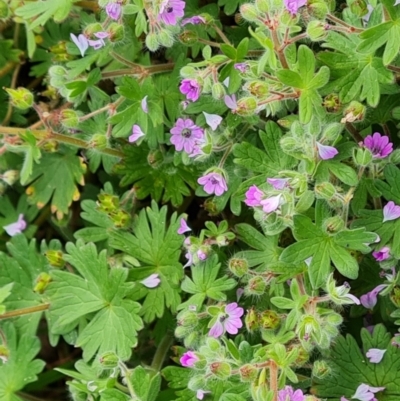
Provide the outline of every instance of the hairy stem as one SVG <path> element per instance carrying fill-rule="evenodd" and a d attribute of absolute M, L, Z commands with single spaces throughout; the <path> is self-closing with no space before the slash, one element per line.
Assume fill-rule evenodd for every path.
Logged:
<path fill-rule="evenodd" d="M 272 401 L 277 401 L 278 391 L 278 367 L 275 361 L 274 360 L 270 360 L 269 370 L 270 372 L 270 388 L 273 392 L 273 397 Z"/>
<path fill-rule="evenodd" d="M 158 346 L 151 365 L 151 368 L 155 370 L 155 371 L 159 371 L 161 370 L 166 356 L 173 342 L 173 338 L 170 334 L 166 334 L 161 341 Z"/>
<path fill-rule="evenodd" d="M 42 304 L 30 307 L 24 308 L 19 309 L 7 312 L 1 315 L 0 314 L 0 319 L 6 319 L 20 316 L 37 312 L 41 312 L 49 309 L 50 305 L 50 304 L 46 303 L 48 304 Z"/>
<path fill-rule="evenodd" d="M 327 18 L 336 23 L 347 28 L 348 28 L 349 32 L 354 33 L 360 33 L 364 31 L 364 29 L 355 27 L 349 24 L 348 24 L 335 16 L 331 14 L 327 14 Z"/>

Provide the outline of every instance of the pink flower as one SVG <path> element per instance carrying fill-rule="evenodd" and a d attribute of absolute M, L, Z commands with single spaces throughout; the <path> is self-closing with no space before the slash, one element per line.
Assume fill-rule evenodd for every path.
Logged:
<path fill-rule="evenodd" d="M 379 285 L 371 291 L 365 294 L 360 297 L 361 304 L 366 308 L 371 309 L 376 305 L 377 301 L 377 297 L 380 292 L 388 286 L 386 284 L 382 284 L 380 285 Z"/>
<path fill-rule="evenodd" d="M 179 0 L 163 0 L 160 7 L 160 11 L 158 16 L 159 20 L 163 21 L 167 25 L 177 25 L 177 18 L 180 18 L 184 16 L 185 1 Z"/>
<path fill-rule="evenodd" d="M 297 13 L 299 8 L 307 4 L 307 0 L 284 0 L 284 3 L 286 8 L 291 14 L 295 14 Z"/>
<path fill-rule="evenodd" d="M 21 233 L 26 229 L 27 225 L 26 221 L 24 220 L 24 216 L 23 214 L 19 214 L 18 220 L 15 222 L 5 226 L 3 226 L 3 228 L 7 233 L 11 237 Z"/>
<path fill-rule="evenodd" d="M 149 288 L 153 288 L 157 287 L 160 283 L 161 281 L 158 274 L 153 274 L 141 281 L 139 282 L 142 284 L 146 287 Z"/>
<path fill-rule="evenodd" d="M 332 158 L 336 156 L 338 153 L 337 149 L 331 146 L 323 145 L 317 142 L 316 144 L 317 146 L 319 157 L 323 160 L 327 160 Z"/>
<path fill-rule="evenodd" d="M 188 24 L 199 25 L 197 24 L 202 24 L 206 23 L 206 21 L 203 17 L 199 16 L 194 16 L 189 18 L 183 19 L 181 25 L 184 26 Z"/>
<path fill-rule="evenodd" d="M 197 255 L 198 259 L 202 261 L 206 260 L 208 255 L 204 251 L 200 249 L 200 250 L 197 251 Z"/>
<path fill-rule="evenodd" d="M 305 397 L 302 391 L 299 389 L 295 391 L 293 389 L 291 386 L 287 386 L 283 389 L 279 390 L 278 395 L 278 401 L 304 401 Z"/>
<path fill-rule="evenodd" d="M 375 399 L 375 395 L 373 395 L 377 392 L 382 391 L 386 388 L 384 387 L 372 387 L 366 384 L 362 383 L 357 389 L 355 394 L 351 397 L 361 401 L 372 401 Z"/>
<path fill-rule="evenodd" d="M 370 348 L 366 354 L 366 357 L 369 358 L 369 362 L 372 363 L 380 363 L 383 358 L 384 354 L 385 354 L 386 350 L 383 350 L 375 348 Z"/>
<path fill-rule="evenodd" d="M 233 93 L 231 96 L 227 95 L 224 96 L 224 101 L 226 106 L 233 111 L 235 111 L 236 110 L 238 106 L 237 105 L 236 97 Z"/>
<path fill-rule="evenodd" d="M 219 173 L 211 172 L 199 178 L 197 182 L 202 185 L 205 192 L 210 195 L 214 193 L 218 196 L 222 195 L 222 194 L 228 190 L 226 182 L 223 176 Z"/>
<path fill-rule="evenodd" d="M 389 140 L 389 136 L 382 136 L 380 133 L 376 132 L 372 135 L 374 136 L 368 135 L 364 140 L 364 146 L 370 150 L 374 158 L 384 158 L 388 156 L 393 150 L 393 144 Z"/>
<path fill-rule="evenodd" d="M 176 151 L 184 151 L 189 154 L 193 152 L 196 146 L 203 139 L 204 131 L 199 127 L 190 119 L 185 119 L 179 118 L 174 127 L 170 131 L 172 135 L 170 140 L 175 147 Z"/>
<path fill-rule="evenodd" d="M 141 129 L 140 126 L 135 124 L 132 129 L 132 135 L 130 135 L 128 139 L 130 143 L 134 143 L 135 142 L 142 137 L 145 136 L 145 135 Z"/>
<path fill-rule="evenodd" d="M 389 258 L 390 256 L 390 248 L 388 247 L 383 247 L 382 249 L 378 251 L 374 251 L 372 254 L 376 261 L 380 262 L 385 260 Z"/>
<path fill-rule="evenodd" d="M 244 73 L 246 72 L 248 68 L 248 64 L 244 63 L 236 63 L 235 65 L 234 63 L 234 68 L 239 71 L 239 72 Z"/>
<path fill-rule="evenodd" d="M 214 131 L 216 130 L 222 121 L 224 119 L 220 116 L 215 114 L 209 114 L 205 112 L 202 113 L 204 114 L 206 121 L 207 125 Z"/>
<path fill-rule="evenodd" d="M 245 201 L 246 205 L 251 206 L 261 206 L 261 201 L 264 194 L 257 186 L 253 185 L 248 190 L 245 195 L 246 197 Z"/>
<path fill-rule="evenodd" d="M 239 307 L 236 302 L 225 305 L 225 313 L 218 316 L 217 320 L 211 328 L 209 332 L 210 336 L 217 338 L 224 334 L 225 331 L 231 334 L 237 334 L 239 328 L 241 328 L 243 324 L 240 318 L 244 312 L 243 308 Z"/>
<path fill-rule="evenodd" d="M 396 205 L 395 205 L 393 201 L 390 201 L 384 206 L 383 211 L 383 222 L 394 220 L 400 217 L 400 206 Z"/>
<path fill-rule="evenodd" d="M 180 222 L 180 226 L 177 231 L 178 234 L 184 234 L 186 232 L 191 231 L 191 229 L 187 224 L 185 219 L 183 218 L 181 218 Z"/>
<path fill-rule="evenodd" d="M 184 268 L 192 266 L 193 262 L 193 255 L 189 252 L 188 251 L 185 255 L 185 256 L 187 260 L 187 263 L 182 267 Z"/>
<path fill-rule="evenodd" d="M 121 5 L 118 3 L 108 3 L 106 6 L 106 12 L 109 17 L 114 20 L 118 20 L 119 19 L 121 15 L 122 9 Z"/>
<path fill-rule="evenodd" d="M 266 213 L 271 213 L 275 211 L 279 208 L 281 196 L 282 196 L 280 193 L 279 195 L 273 196 L 269 198 L 263 200 L 262 199 L 260 203 L 263 207 L 263 211 Z"/>
<path fill-rule="evenodd" d="M 289 179 L 279 178 L 267 178 L 267 182 L 275 188 L 273 189 L 280 190 L 281 190 L 285 188 L 288 184 Z"/>
<path fill-rule="evenodd" d="M 196 398 L 200 400 L 203 400 L 204 396 L 205 395 L 209 393 L 211 393 L 211 391 L 208 391 L 200 389 L 198 390 L 197 390 L 196 394 Z"/>
<path fill-rule="evenodd" d="M 182 366 L 187 367 L 192 367 L 199 359 L 195 353 L 191 351 L 186 351 L 188 352 L 184 353 L 180 359 L 180 362 Z"/>
<path fill-rule="evenodd" d="M 141 101 L 141 107 L 144 113 L 145 112 L 147 115 L 148 111 L 148 107 L 147 100 L 148 96 L 146 95 Z"/>
<path fill-rule="evenodd" d="M 201 93 L 201 87 L 199 83 L 196 80 L 192 79 L 184 79 L 181 83 L 180 88 L 179 88 L 181 93 L 186 95 L 187 100 L 190 100 L 194 102 L 197 101 Z"/>
<path fill-rule="evenodd" d="M 71 33 L 70 36 L 71 39 L 78 48 L 80 52 L 82 57 L 84 57 L 84 55 L 89 46 L 89 43 L 86 37 L 82 34 L 80 34 L 77 38 L 75 35 Z"/>

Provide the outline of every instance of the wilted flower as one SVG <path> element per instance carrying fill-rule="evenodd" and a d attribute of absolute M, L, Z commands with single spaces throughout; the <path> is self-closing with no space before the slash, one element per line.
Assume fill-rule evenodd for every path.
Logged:
<path fill-rule="evenodd" d="M 170 140 L 172 144 L 174 144 L 176 150 L 179 151 L 185 150 L 184 151 L 189 154 L 193 152 L 195 146 L 197 145 L 198 141 L 202 140 L 204 133 L 203 129 L 194 124 L 194 122 L 190 119 L 185 119 L 179 118 L 176 123 L 174 127 L 170 131 L 172 135 Z"/>
<path fill-rule="evenodd" d="M 158 274 L 151 274 L 150 276 L 139 282 L 142 283 L 145 287 L 149 288 L 153 288 L 157 287 L 160 283 L 161 281 Z"/>
<path fill-rule="evenodd" d="M 400 206 L 396 205 L 395 205 L 393 201 L 390 201 L 384 206 L 383 211 L 383 222 L 394 220 L 400 217 Z"/>
<path fill-rule="evenodd" d="M 369 362 L 372 363 L 380 363 L 383 358 L 384 355 L 386 351 L 387 350 L 383 349 L 371 348 L 371 350 L 370 348 L 366 354 L 366 357 L 369 358 Z"/>
<path fill-rule="evenodd" d="M 99 39 L 97 40 L 88 40 L 89 45 L 95 49 L 96 50 L 100 49 L 101 47 L 105 46 L 105 44 L 104 39 L 108 37 L 109 37 L 110 34 L 108 32 L 100 31 L 101 32 L 97 32 L 93 35 L 95 36 Z"/>
<path fill-rule="evenodd" d="M 195 353 L 191 351 L 186 351 L 188 352 L 184 353 L 180 359 L 180 362 L 182 366 L 187 367 L 192 367 L 199 359 Z"/>
<path fill-rule="evenodd" d="M 380 285 L 379 285 L 371 291 L 365 294 L 360 297 L 361 304 L 366 308 L 371 309 L 376 305 L 377 301 L 377 297 L 380 292 L 385 288 L 388 286 L 386 284 L 382 284 Z"/>
<path fill-rule="evenodd" d="M 141 101 L 141 107 L 144 113 L 145 112 L 147 115 L 148 111 L 148 107 L 147 100 L 148 96 L 146 95 Z"/>
<path fill-rule="evenodd" d="M 273 189 L 280 190 L 281 190 L 285 188 L 288 184 L 289 179 L 279 178 L 267 178 L 267 182 L 275 188 Z"/>
<path fill-rule="evenodd" d="M 161 20 L 167 25 L 177 25 L 177 18 L 180 18 L 184 16 L 185 1 L 179 0 L 163 0 L 160 7 L 160 11 L 158 17 Z"/>
<path fill-rule="evenodd" d="M 364 140 L 364 146 L 370 150 L 374 158 L 384 158 L 388 156 L 393 150 L 393 144 L 389 140 L 389 136 L 382 136 L 380 133 L 376 132 L 372 135 L 368 135 Z"/>
<path fill-rule="evenodd" d="M 204 112 L 202 113 L 204 114 L 206 121 L 207 125 L 213 130 L 211 131 L 215 131 L 222 121 L 224 119 L 220 116 L 215 114 L 211 114 Z"/>
<path fill-rule="evenodd" d="M 327 160 L 332 158 L 336 156 L 338 153 L 337 149 L 331 146 L 323 145 L 317 142 L 318 153 L 320 158 L 323 160 Z"/>
<path fill-rule="evenodd" d="M 225 330 L 226 331 L 231 334 L 238 334 L 238 329 L 242 327 L 243 323 L 240 319 L 244 312 L 243 308 L 239 307 L 236 302 L 225 305 L 225 313 L 218 316 L 217 320 L 211 328 L 209 332 L 210 336 L 217 338 L 224 334 Z"/>
<path fill-rule="evenodd" d="M 366 384 L 362 383 L 357 389 L 355 394 L 351 397 L 360 401 L 372 401 L 376 398 L 374 394 L 385 389 L 385 387 L 372 387 Z"/>
<path fill-rule="evenodd" d="M 106 12 L 109 17 L 114 20 L 118 20 L 120 18 L 122 10 L 121 4 L 117 3 L 108 3 L 106 6 Z"/>
<path fill-rule="evenodd" d="M 80 52 L 82 57 L 84 57 L 84 55 L 89 46 L 89 43 L 86 37 L 82 34 L 78 35 L 78 37 L 71 33 L 70 36 L 71 39 L 78 48 Z"/>
<path fill-rule="evenodd" d="M 184 234 L 186 232 L 191 231 L 191 229 L 187 224 L 185 219 L 183 218 L 181 218 L 180 222 L 180 226 L 177 231 L 178 234 Z"/>
<path fill-rule="evenodd" d="M 140 126 L 135 124 L 132 129 L 132 133 L 129 137 L 128 139 L 130 143 L 133 143 L 137 141 L 137 140 L 145 135 L 141 129 Z"/>
<path fill-rule="evenodd" d="M 262 199 L 260 203 L 263 207 L 263 211 L 266 213 L 271 213 L 278 209 L 278 208 L 280 204 L 281 194 L 278 195 L 274 196 L 273 196 L 263 200 Z"/>
<path fill-rule="evenodd" d="M 223 176 L 219 173 L 211 172 L 199 178 L 197 182 L 202 185 L 205 192 L 210 195 L 214 193 L 218 196 L 222 195 L 222 194 L 228 190 L 226 182 Z"/>
<path fill-rule="evenodd" d="M 390 256 L 390 248 L 388 247 L 384 247 L 378 251 L 374 251 L 372 254 L 376 261 L 380 262 L 385 260 L 389 258 Z"/>
<path fill-rule="evenodd" d="M 26 221 L 24 220 L 24 216 L 23 214 L 19 214 L 18 220 L 15 222 L 5 226 L 3 226 L 3 228 L 7 233 L 11 237 L 21 233 L 26 229 L 27 225 Z"/>
<path fill-rule="evenodd" d="M 181 25 L 184 26 L 187 24 L 192 24 L 196 25 L 205 23 L 206 21 L 203 17 L 199 16 L 194 16 L 189 18 L 183 19 Z"/>
<path fill-rule="evenodd" d="M 307 4 L 307 0 L 284 0 L 284 3 L 287 10 L 292 14 L 296 14 L 299 8 Z"/>
<path fill-rule="evenodd" d="M 181 93 L 186 95 L 187 100 L 190 100 L 194 102 L 197 101 L 201 93 L 201 87 L 199 83 L 196 80 L 192 79 L 183 79 L 181 83 L 180 88 L 179 88 Z"/>
<path fill-rule="evenodd" d="M 283 389 L 279 390 L 278 395 L 278 401 L 304 401 L 305 397 L 302 391 L 299 389 L 295 391 L 293 389 L 291 386 L 287 386 Z"/>
<path fill-rule="evenodd" d="M 264 194 L 257 186 L 253 185 L 247 191 L 245 195 L 246 197 L 245 201 L 246 205 L 251 206 L 261 206 L 261 201 Z"/>

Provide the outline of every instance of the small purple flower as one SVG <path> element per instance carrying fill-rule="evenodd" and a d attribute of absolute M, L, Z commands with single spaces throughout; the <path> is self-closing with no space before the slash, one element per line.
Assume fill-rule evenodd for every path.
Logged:
<path fill-rule="evenodd" d="M 331 146 L 323 145 L 317 142 L 318 153 L 320 158 L 323 160 L 327 160 L 332 158 L 336 156 L 338 153 L 337 149 Z"/>
<path fill-rule="evenodd" d="M 383 211 L 383 222 L 394 220 L 400 217 L 400 206 L 396 205 L 395 205 L 393 201 L 390 201 L 384 206 Z"/>
<path fill-rule="evenodd" d="M 235 94 L 231 94 L 233 95 L 225 95 L 224 97 L 224 101 L 226 106 L 233 111 L 235 111 L 237 108 L 238 107 L 236 98 Z"/>
<path fill-rule="evenodd" d="M 147 100 L 148 96 L 146 95 L 141 101 L 141 107 L 143 111 L 143 112 L 147 114 L 148 112 L 148 105 Z"/>
<path fill-rule="evenodd" d="M 385 284 L 381 284 L 376 287 L 371 291 L 365 294 L 360 297 L 361 304 L 367 309 L 371 309 L 376 305 L 377 301 L 377 297 L 380 292 L 388 286 Z"/>
<path fill-rule="evenodd" d="M 387 350 L 383 349 L 371 348 L 371 350 L 370 348 L 366 354 L 366 357 L 369 358 L 369 362 L 372 363 L 380 363 L 383 358 L 384 355 Z"/>
<path fill-rule="evenodd" d="M 223 176 L 218 173 L 212 172 L 203 176 L 198 179 L 198 184 L 202 185 L 204 190 L 208 194 L 214 194 L 218 196 L 222 195 L 222 194 L 228 190 L 226 182 Z"/>
<path fill-rule="evenodd" d="M 372 254 L 376 261 L 380 262 L 385 260 L 389 258 L 390 256 L 390 248 L 388 247 L 384 247 L 378 251 L 374 251 Z"/>
<path fill-rule="evenodd" d="M 145 135 L 141 129 L 140 126 L 135 124 L 132 129 L 132 133 L 129 137 L 128 139 L 130 143 L 134 143 L 135 142 L 142 137 L 145 136 Z"/>
<path fill-rule="evenodd" d="M 247 71 L 248 67 L 247 63 L 236 63 L 235 65 L 234 63 L 234 68 L 240 72 L 241 73 L 245 73 Z"/>
<path fill-rule="evenodd" d="M 225 313 L 218 316 L 217 320 L 211 328 L 209 332 L 210 336 L 217 338 L 224 334 L 225 331 L 231 334 L 238 334 L 238 329 L 242 327 L 243 323 L 240 319 L 244 312 L 243 308 L 239 307 L 236 302 L 225 305 Z"/>
<path fill-rule="evenodd" d="M 191 231 L 191 229 L 187 224 L 185 219 L 183 218 L 181 218 L 180 222 L 180 226 L 177 231 L 178 234 L 184 234 L 186 232 Z"/>
<path fill-rule="evenodd" d="M 188 352 L 184 353 L 180 359 L 180 362 L 182 366 L 187 367 L 192 367 L 199 359 L 195 353 L 191 351 L 186 351 Z"/>
<path fill-rule="evenodd" d="M 158 17 L 161 20 L 167 25 L 177 25 L 177 18 L 180 18 L 184 16 L 185 2 L 181 0 L 163 0 L 160 7 L 160 11 Z"/>
<path fill-rule="evenodd" d="M 267 182 L 275 188 L 273 189 L 280 190 L 281 190 L 285 188 L 288 184 L 289 179 L 279 178 L 267 178 Z"/>
<path fill-rule="evenodd" d="M 194 124 L 194 122 L 190 119 L 185 119 L 179 118 L 174 127 L 170 131 L 172 135 L 170 140 L 172 144 L 174 144 L 176 150 L 179 151 L 185 150 L 184 151 L 189 154 L 193 152 L 194 148 L 203 138 L 204 133 L 203 129 Z"/>
<path fill-rule="evenodd" d="M 251 206 L 261 206 L 261 201 L 264 194 L 257 186 L 253 185 L 247 191 L 245 195 L 246 197 L 245 201 L 246 205 Z"/>
<path fill-rule="evenodd" d="M 157 287 L 160 283 L 161 281 L 158 274 L 151 274 L 150 276 L 139 282 L 142 284 L 146 287 L 149 288 L 153 288 Z"/>
<path fill-rule="evenodd" d="M 206 260 L 208 255 L 207 254 L 207 253 L 200 249 L 197 252 L 197 256 L 200 261 L 202 261 Z"/>
<path fill-rule="evenodd" d="M 293 389 L 291 386 L 287 386 L 283 389 L 279 390 L 278 395 L 278 401 L 304 401 L 305 397 L 302 391 L 299 389 L 295 391 Z"/>
<path fill-rule="evenodd" d="M 121 15 L 122 9 L 121 5 L 118 3 L 108 3 L 106 6 L 106 12 L 109 17 L 114 20 L 118 20 L 119 19 Z"/>
<path fill-rule="evenodd" d="M 184 26 L 188 24 L 199 25 L 197 24 L 202 24 L 206 23 L 206 21 L 203 17 L 199 16 L 194 16 L 189 18 L 183 19 L 181 25 Z"/>
<path fill-rule="evenodd" d="M 224 119 L 220 116 L 215 114 L 211 114 L 204 112 L 202 113 L 204 114 L 206 121 L 207 125 L 214 131 L 216 130 L 222 121 Z"/>
<path fill-rule="evenodd" d="M 299 8 L 307 4 L 307 0 L 284 0 L 284 3 L 287 10 L 293 15 L 297 13 Z"/>
<path fill-rule="evenodd" d="M 182 81 L 179 89 L 182 94 L 186 95 L 187 100 L 190 100 L 194 102 L 197 101 L 201 93 L 201 87 L 199 83 L 196 80 L 192 79 L 184 79 Z"/>
<path fill-rule="evenodd" d="M 7 233 L 11 237 L 21 233 L 26 229 L 27 225 L 26 221 L 24 220 L 24 216 L 23 214 L 19 214 L 18 220 L 15 222 L 5 226 L 3 226 L 3 228 Z"/>
<path fill-rule="evenodd" d="M 364 140 L 364 146 L 370 150 L 374 158 L 384 158 L 388 156 L 393 150 L 393 144 L 389 140 L 389 136 L 382 136 L 380 133 L 376 132 L 372 135 L 368 135 Z"/>
<path fill-rule="evenodd" d="M 196 398 L 200 400 L 203 400 L 204 396 L 205 395 L 209 393 L 211 393 L 211 391 L 208 391 L 200 389 L 198 390 L 197 390 L 196 394 Z"/>
<path fill-rule="evenodd" d="M 184 268 L 189 267 L 193 265 L 193 255 L 189 252 L 188 251 L 185 255 L 186 260 L 187 258 L 187 263 L 182 267 Z"/>
<path fill-rule="evenodd" d="M 263 207 L 263 211 L 266 213 L 271 213 L 277 210 L 280 204 L 281 194 L 275 196 L 273 196 L 269 198 L 265 199 L 260 202 Z"/>
<path fill-rule="evenodd" d="M 354 398 L 360 401 L 371 401 L 375 400 L 375 396 L 373 395 L 377 392 L 382 391 L 386 388 L 384 387 L 372 387 L 366 384 L 362 383 L 357 389 L 355 394 L 351 397 L 354 399 Z"/>
<path fill-rule="evenodd" d="M 78 48 L 80 52 L 82 57 L 84 57 L 84 55 L 89 46 L 89 43 L 86 37 L 82 34 L 78 35 L 78 37 L 71 33 L 70 36 L 71 39 Z"/>

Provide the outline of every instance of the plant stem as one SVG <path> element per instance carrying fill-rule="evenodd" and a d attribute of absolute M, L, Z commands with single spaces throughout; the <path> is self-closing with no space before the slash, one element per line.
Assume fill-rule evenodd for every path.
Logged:
<path fill-rule="evenodd" d="M 107 104 L 107 105 L 99 109 L 93 111 L 79 118 L 79 121 L 82 122 L 105 111 L 107 111 L 110 109 L 111 105 L 112 104 Z"/>
<path fill-rule="evenodd" d="M 354 126 L 354 125 L 350 123 L 346 123 L 345 126 L 345 127 L 351 135 L 356 142 L 357 143 L 361 142 L 363 141 L 363 137 L 362 137 Z"/>
<path fill-rule="evenodd" d="M 198 42 L 201 43 L 212 46 L 213 47 L 221 48 L 219 47 L 221 47 L 220 43 L 215 42 L 200 38 L 198 38 Z"/>
<path fill-rule="evenodd" d="M 289 66 L 286 59 L 283 48 L 282 50 L 281 48 L 281 44 L 276 30 L 275 29 L 271 29 L 271 33 L 274 46 L 274 48 L 277 54 L 283 68 L 285 69 L 289 69 Z"/>
<path fill-rule="evenodd" d="M 326 17 L 332 21 L 347 28 L 348 28 L 349 32 L 352 33 L 359 33 L 364 31 L 365 30 L 361 28 L 357 28 L 349 24 L 348 24 L 335 16 L 331 14 L 327 14 Z"/>
<path fill-rule="evenodd" d="M 3 66 L 0 70 L 0 78 L 1 78 L 6 75 L 14 69 L 16 64 L 15 62 L 7 62 L 4 67 Z"/>
<path fill-rule="evenodd" d="M 173 342 L 173 338 L 170 334 L 166 334 L 161 341 L 158 346 L 151 365 L 151 368 L 155 370 L 155 371 L 159 371 L 161 370 L 166 356 Z"/>
<path fill-rule="evenodd" d="M 100 8 L 97 3 L 97 2 L 82 0 L 84 1 L 79 1 L 75 3 L 75 5 L 84 8 L 91 10 L 94 12 L 98 12 L 100 9 Z"/>
<path fill-rule="evenodd" d="M 102 72 L 102 79 L 109 79 L 127 75 L 138 75 L 142 77 L 145 77 L 153 74 L 160 73 L 172 70 L 176 65 L 173 63 L 166 63 L 168 64 L 163 64 L 147 66 L 140 66 L 127 69 L 123 69 L 107 72 Z"/>
<path fill-rule="evenodd" d="M 0 319 L 6 319 L 20 316 L 37 312 L 48 310 L 50 306 L 50 304 L 46 303 L 48 304 L 42 304 L 30 307 L 24 308 L 19 309 L 4 313 L 4 314 L 0 315 Z"/>
<path fill-rule="evenodd" d="M 220 28 L 215 24 L 214 23 L 212 27 L 214 28 L 214 29 L 218 34 L 221 38 L 225 44 L 227 44 L 231 46 L 231 42 L 229 40 Z"/>
<path fill-rule="evenodd" d="M 119 366 L 122 372 L 126 379 L 126 383 L 129 391 L 130 396 L 131 394 L 132 400 L 130 401 L 139 401 L 139 399 L 136 394 L 131 381 L 131 372 L 124 363 L 120 361 L 119 364 Z"/>
<path fill-rule="evenodd" d="M 273 392 L 273 397 L 272 401 L 277 401 L 278 391 L 278 367 L 275 361 L 274 360 L 270 360 L 269 370 L 270 372 L 270 388 Z"/>

